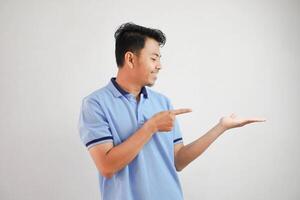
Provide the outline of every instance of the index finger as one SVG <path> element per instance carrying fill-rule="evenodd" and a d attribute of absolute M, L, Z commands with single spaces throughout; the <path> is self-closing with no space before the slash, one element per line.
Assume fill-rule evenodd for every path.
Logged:
<path fill-rule="evenodd" d="M 176 115 L 187 113 L 192 112 L 192 110 L 188 108 L 181 108 L 183 109 L 179 109 L 171 110 L 170 112 Z"/>

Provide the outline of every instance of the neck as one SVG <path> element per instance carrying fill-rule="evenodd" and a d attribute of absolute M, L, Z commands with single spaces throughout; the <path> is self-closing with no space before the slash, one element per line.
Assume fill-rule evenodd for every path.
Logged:
<path fill-rule="evenodd" d="M 133 82 L 130 78 L 119 70 L 117 74 L 116 81 L 121 88 L 126 91 L 132 94 L 137 98 L 138 98 L 141 90 L 142 86 L 137 84 L 138 83 Z"/>

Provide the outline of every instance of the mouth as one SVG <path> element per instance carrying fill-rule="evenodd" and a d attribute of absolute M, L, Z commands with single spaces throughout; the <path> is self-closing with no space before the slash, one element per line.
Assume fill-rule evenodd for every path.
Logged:
<path fill-rule="evenodd" d="M 151 72 L 151 74 L 152 74 L 154 79 L 157 79 L 157 76 L 158 72 Z"/>

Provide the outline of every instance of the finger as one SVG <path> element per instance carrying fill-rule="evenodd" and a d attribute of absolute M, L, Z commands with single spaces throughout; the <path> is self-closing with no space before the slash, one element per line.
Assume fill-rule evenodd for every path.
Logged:
<path fill-rule="evenodd" d="M 192 110 L 187 108 L 182 108 L 184 109 L 179 109 L 171 110 L 170 112 L 176 115 L 187 113 L 192 112 Z"/>
<path fill-rule="evenodd" d="M 243 123 L 246 124 L 258 122 L 264 122 L 267 120 L 263 118 L 250 118 L 252 119 L 247 119 L 243 120 Z"/>
<path fill-rule="evenodd" d="M 263 122 L 267 120 L 264 118 L 250 118 L 248 119 L 247 120 L 247 121 L 252 122 Z"/>

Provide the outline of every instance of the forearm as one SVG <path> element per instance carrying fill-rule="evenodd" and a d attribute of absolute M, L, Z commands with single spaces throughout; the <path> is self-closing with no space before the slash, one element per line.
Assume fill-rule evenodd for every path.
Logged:
<path fill-rule="evenodd" d="M 110 172 L 113 174 L 117 172 L 123 168 L 131 162 L 137 155 L 141 150 L 146 143 L 150 140 L 155 131 L 149 124 L 145 123 L 144 125 L 133 134 L 126 140 L 120 144 L 110 149 L 108 153 L 106 155 L 106 164 L 108 167 Z"/>
<path fill-rule="evenodd" d="M 176 168 L 180 171 L 184 168 L 191 162 L 199 156 L 220 136 L 226 129 L 224 128 L 218 123 L 204 135 L 198 139 L 191 143 L 182 147 L 179 151 L 176 156 L 175 161 Z"/>

